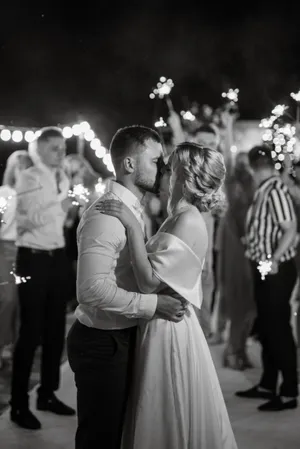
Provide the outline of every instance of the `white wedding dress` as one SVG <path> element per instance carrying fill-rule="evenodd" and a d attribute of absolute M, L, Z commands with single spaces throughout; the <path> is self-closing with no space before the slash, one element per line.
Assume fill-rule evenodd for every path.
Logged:
<path fill-rule="evenodd" d="M 158 318 L 140 324 L 138 331 L 135 373 L 133 381 L 133 388 L 129 401 L 123 435 L 122 449 L 238 449 L 236 444 L 216 372 L 207 342 L 197 319 L 193 306 L 200 308 L 202 300 L 201 283 L 201 274 L 207 243 L 203 242 L 203 256 L 202 260 L 181 240 L 170 234 L 159 231 L 147 244 L 148 255 L 157 276 L 164 284 L 177 292 L 190 302 L 189 309 L 181 323 L 175 323 Z"/>

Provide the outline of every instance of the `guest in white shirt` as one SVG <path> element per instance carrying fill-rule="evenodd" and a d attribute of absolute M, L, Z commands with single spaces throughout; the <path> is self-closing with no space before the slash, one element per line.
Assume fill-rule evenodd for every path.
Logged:
<path fill-rule="evenodd" d="M 76 435 L 76 449 L 95 448 L 102 444 L 108 449 L 119 449 L 128 392 L 131 380 L 131 371 L 133 364 L 134 343 L 138 320 L 151 320 L 155 313 L 165 318 L 176 322 L 180 320 L 176 315 L 184 307 L 180 300 L 171 297 L 152 294 L 146 295 L 139 292 L 131 264 L 125 228 L 117 218 L 100 214 L 95 207 L 96 201 L 83 215 L 78 228 L 78 253 L 77 294 L 79 305 L 75 313 L 77 320 L 71 329 L 68 338 L 68 354 L 70 365 L 75 374 L 77 393 L 78 427 Z M 110 149 L 112 159 L 116 173 L 116 182 L 112 181 L 108 190 L 102 197 L 100 201 L 110 198 L 116 198 L 125 203 L 134 213 L 144 230 L 142 200 L 146 192 L 156 192 L 158 188 L 162 161 L 162 150 L 161 139 L 155 130 L 142 126 L 131 126 L 119 130 L 113 138 Z"/>
<path fill-rule="evenodd" d="M 35 430 L 41 427 L 41 423 L 29 409 L 28 398 L 29 381 L 36 348 L 42 344 L 41 381 L 38 391 L 37 409 L 48 411 L 61 415 L 73 415 L 75 411 L 61 402 L 53 393 L 59 388 L 61 358 L 64 344 L 65 328 L 66 302 L 68 298 L 65 246 L 63 228 L 67 210 L 71 203 L 67 197 L 69 181 L 61 168 L 66 149 L 65 141 L 59 128 L 44 128 L 34 144 L 30 146 L 29 151 L 35 165 L 21 174 L 17 186 L 17 239 L 16 243 L 18 247 L 16 268 L 17 274 L 23 277 L 30 277 L 26 283 L 19 283 L 18 289 L 20 308 L 20 329 L 13 357 L 13 365 L 11 399 L 11 418 L 15 423 L 24 428 Z M 26 212 L 26 220 L 22 219 Z"/>
<path fill-rule="evenodd" d="M 21 171 L 33 165 L 27 150 L 14 151 L 8 158 L 3 178 L 3 184 L 0 188 L 0 196 L 6 203 L 6 208 L 0 216 L 0 280 L 1 284 L 0 293 L 0 370 L 3 366 L 3 351 L 7 347 L 15 342 L 17 327 L 17 287 L 14 278 L 11 273 L 14 268 L 16 257 L 16 247 L 15 242 L 17 237 L 16 216 L 16 196 L 15 185 Z"/>

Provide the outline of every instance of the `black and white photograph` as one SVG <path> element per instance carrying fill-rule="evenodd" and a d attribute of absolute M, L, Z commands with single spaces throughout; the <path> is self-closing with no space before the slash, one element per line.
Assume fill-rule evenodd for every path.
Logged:
<path fill-rule="evenodd" d="M 297 5 L 282 4 L 235 4 L 146 0 L 122 2 L 23 2 L 15 0 L 1 4 L 0 51 L 0 448 L 7 449 L 300 449 L 299 368 L 300 346 L 300 31 Z"/>

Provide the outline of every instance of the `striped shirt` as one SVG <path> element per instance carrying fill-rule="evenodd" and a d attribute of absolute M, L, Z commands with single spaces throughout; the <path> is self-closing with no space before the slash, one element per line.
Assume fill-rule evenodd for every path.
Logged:
<path fill-rule="evenodd" d="M 252 204 L 248 210 L 246 218 L 246 257 L 253 261 L 258 262 L 272 256 L 278 246 L 283 234 L 280 224 L 285 221 L 296 221 L 296 217 L 292 199 L 289 190 L 280 177 L 275 175 L 262 182 L 256 191 L 254 197 Z M 292 259 L 296 254 L 297 239 L 294 242 L 291 246 L 282 256 L 279 261 L 282 262 Z"/>

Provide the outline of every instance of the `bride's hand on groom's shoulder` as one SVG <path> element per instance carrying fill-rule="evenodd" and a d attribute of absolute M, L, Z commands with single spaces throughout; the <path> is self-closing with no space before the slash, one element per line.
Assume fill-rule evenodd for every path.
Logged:
<path fill-rule="evenodd" d="M 108 199 L 103 201 L 99 201 L 95 206 L 96 210 L 103 214 L 112 216 L 118 218 L 124 226 L 126 228 L 135 227 L 138 223 L 138 222 L 135 216 L 131 210 L 122 202 L 117 200 L 112 199 Z"/>
<path fill-rule="evenodd" d="M 183 319 L 188 307 L 188 302 L 178 295 L 171 295 L 173 296 L 159 294 L 158 299 L 156 311 L 156 315 L 157 315 L 161 318 L 178 323 Z"/>

